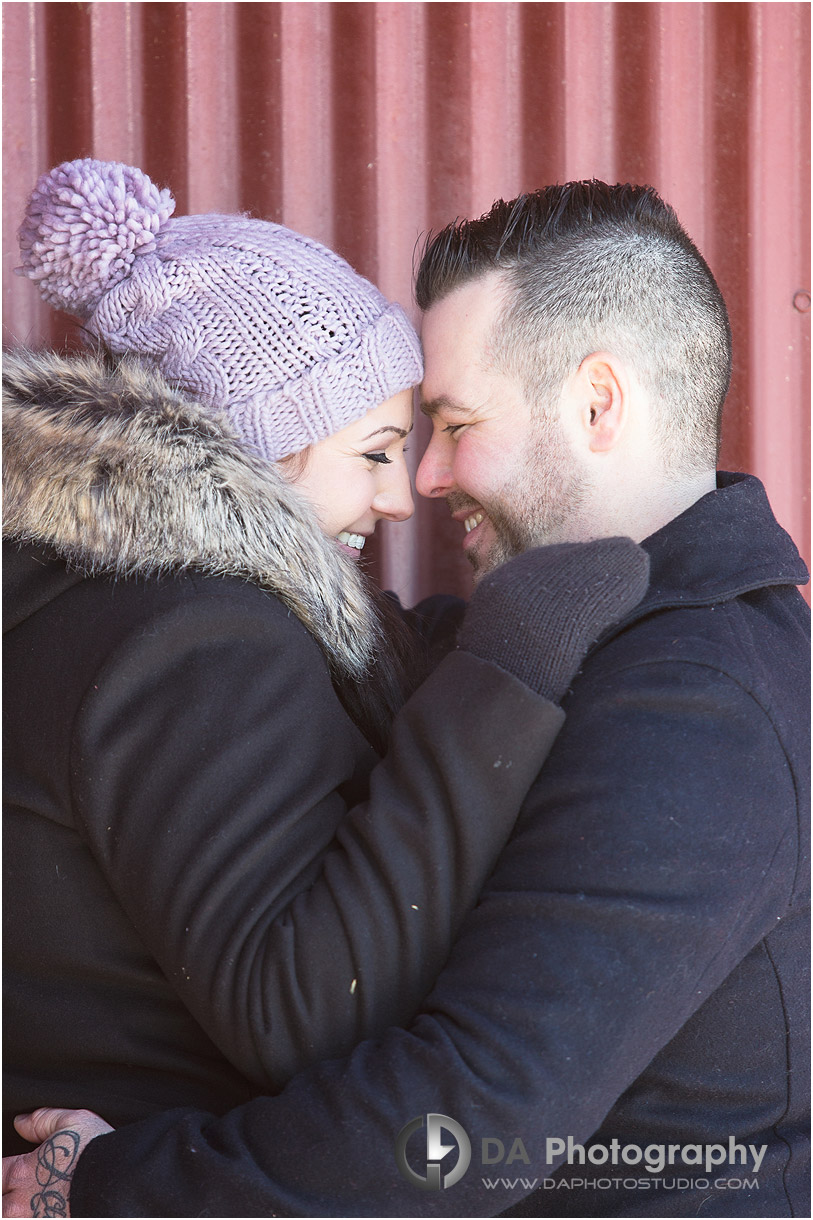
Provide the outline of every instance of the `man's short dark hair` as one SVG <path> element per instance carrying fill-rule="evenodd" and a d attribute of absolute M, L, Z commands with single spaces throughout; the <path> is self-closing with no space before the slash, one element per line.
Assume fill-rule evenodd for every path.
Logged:
<path fill-rule="evenodd" d="M 722 408 L 729 387 L 731 370 L 731 334 L 726 306 L 709 267 L 680 224 L 674 211 L 650 186 L 611 185 L 595 180 L 550 186 L 508 202 L 500 200 L 481 219 L 457 221 L 427 238 L 416 280 L 416 298 L 422 311 L 463 285 L 494 271 L 504 273 L 506 304 L 492 337 L 492 353 L 497 366 L 520 379 L 530 400 L 543 409 L 590 352 L 608 349 L 629 362 L 655 404 L 655 417 L 668 471 L 691 472 L 716 465 Z"/>

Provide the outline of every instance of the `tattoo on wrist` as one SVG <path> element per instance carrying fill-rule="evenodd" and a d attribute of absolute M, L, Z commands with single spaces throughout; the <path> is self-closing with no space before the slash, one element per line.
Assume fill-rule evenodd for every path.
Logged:
<path fill-rule="evenodd" d="M 79 1154 L 80 1136 L 76 1130 L 65 1129 L 58 1132 L 43 1143 L 37 1151 L 36 1177 L 41 1190 L 31 1197 L 31 1214 L 35 1217 L 63 1217 L 68 1215 L 67 1207 L 70 1184 Z"/>

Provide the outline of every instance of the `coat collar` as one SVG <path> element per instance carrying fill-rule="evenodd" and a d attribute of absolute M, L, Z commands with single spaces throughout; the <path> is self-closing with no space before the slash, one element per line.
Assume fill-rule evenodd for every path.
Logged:
<path fill-rule="evenodd" d="M 742 473 L 717 472 L 717 489 L 707 494 L 640 544 L 650 556 L 650 582 L 644 598 L 631 612 L 602 635 L 593 648 L 602 647 L 633 624 L 661 610 L 719 604 L 760 588 L 806 584 L 810 576 L 792 540 L 774 518 L 763 486 L 756 477 Z"/>
<path fill-rule="evenodd" d="M 377 619 L 357 568 L 323 534 L 311 508 L 275 468 L 249 451 L 235 434 L 227 416 L 207 412 L 152 370 L 129 357 L 112 367 L 98 356 L 21 352 L 6 355 L 3 368 L 4 490 L 4 538 L 49 549 L 82 575 L 153 576 L 193 568 L 212 576 L 237 576 L 277 595 L 314 635 L 337 676 L 359 678 L 367 671 L 380 644 Z"/>
<path fill-rule="evenodd" d="M 704 496 L 641 544 L 650 556 L 650 588 L 640 608 L 642 612 L 675 605 L 705 605 L 727 600 L 749 591 L 776 585 L 795 585 L 807 583 L 808 573 L 795 545 L 773 516 L 764 488 L 758 479 L 748 474 L 717 472 L 717 489 Z"/>

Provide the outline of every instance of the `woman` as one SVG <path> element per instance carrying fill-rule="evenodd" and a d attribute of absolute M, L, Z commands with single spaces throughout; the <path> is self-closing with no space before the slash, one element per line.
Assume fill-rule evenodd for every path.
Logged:
<path fill-rule="evenodd" d="M 545 592 L 529 599 L 522 636 L 537 629 L 564 643 L 533 681 L 506 648 L 504 623 L 487 625 L 495 586 L 469 610 L 472 644 L 449 656 L 392 720 L 409 684 L 405 653 L 382 627 L 384 610 L 354 563 L 379 519 L 403 520 L 412 510 L 403 444 L 411 426 L 411 387 L 421 378 L 420 346 L 405 316 L 333 253 L 280 226 L 234 216 L 171 217 L 174 201 L 135 168 L 83 159 L 62 165 L 39 181 L 20 232 L 25 271 L 49 303 L 78 315 L 99 352 L 89 357 L 16 354 L 6 367 L 6 861 L 6 1104 L 10 1115 L 39 1104 L 86 1106 L 121 1124 L 181 1103 L 221 1111 L 417 1011 L 500 848 L 562 720 L 556 705 L 589 642 L 643 593 L 646 568 L 632 545 L 534 553 Z M 489 630 L 501 637 L 500 667 L 490 662 Z M 611 571 L 609 584 L 591 601 L 595 574 Z M 390 751 L 378 766 L 376 751 L 390 734 Z"/>

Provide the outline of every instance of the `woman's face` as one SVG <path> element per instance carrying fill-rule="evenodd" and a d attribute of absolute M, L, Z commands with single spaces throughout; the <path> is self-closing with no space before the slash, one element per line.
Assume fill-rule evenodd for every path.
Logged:
<path fill-rule="evenodd" d="M 414 509 L 410 479 L 405 457 L 405 441 L 413 425 L 413 390 L 405 390 L 367 413 L 364 417 L 311 447 L 303 470 L 290 476 L 297 487 L 312 504 L 325 532 L 336 540 L 341 549 L 353 559 L 359 559 L 365 541 L 373 532 L 379 520 L 403 521 L 411 516 Z"/>

